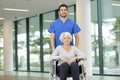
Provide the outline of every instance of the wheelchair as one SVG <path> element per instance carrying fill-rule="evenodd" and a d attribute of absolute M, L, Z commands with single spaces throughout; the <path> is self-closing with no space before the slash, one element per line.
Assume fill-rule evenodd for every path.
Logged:
<path fill-rule="evenodd" d="M 59 72 L 57 70 L 57 66 L 58 60 L 57 59 L 53 59 L 50 63 L 51 66 L 49 74 L 50 76 L 49 75 L 49 80 L 60 80 L 59 76 L 60 76 Z M 86 80 L 86 75 L 85 68 L 83 62 L 86 60 L 82 58 L 81 59 L 77 59 L 76 62 L 78 63 L 79 67 L 79 74 L 80 80 Z M 69 71 L 67 78 L 67 80 L 72 80 L 71 77 L 71 73 Z"/>

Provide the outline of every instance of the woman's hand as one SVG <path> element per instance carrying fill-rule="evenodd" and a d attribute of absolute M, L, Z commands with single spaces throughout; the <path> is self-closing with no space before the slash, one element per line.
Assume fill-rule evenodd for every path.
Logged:
<path fill-rule="evenodd" d="M 63 57 L 60 57 L 60 58 L 63 62 L 67 62 L 67 59 Z"/>
<path fill-rule="evenodd" d="M 73 57 L 74 58 L 71 58 L 70 63 L 71 65 L 71 63 L 76 61 L 77 57 Z"/>

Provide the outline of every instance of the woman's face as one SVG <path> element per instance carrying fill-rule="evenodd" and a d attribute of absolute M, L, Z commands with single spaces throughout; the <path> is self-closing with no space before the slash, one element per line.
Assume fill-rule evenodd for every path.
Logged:
<path fill-rule="evenodd" d="M 63 36 L 62 40 L 64 45 L 65 43 L 66 45 L 70 44 L 71 40 L 71 38 L 67 36 Z"/>

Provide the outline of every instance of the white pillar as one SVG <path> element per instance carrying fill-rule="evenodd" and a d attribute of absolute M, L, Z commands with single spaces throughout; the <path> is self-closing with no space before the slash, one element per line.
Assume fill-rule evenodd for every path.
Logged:
<path fill-rule="evenodd" d="M 87 59 L 85 62 L 85 66 L 87 75 L 90 76 L 92 75 L 92 51 L 91 36 L 91 15 L 90 4 L 90 0 L 76 0 L 76 19 L 78 24 L 81 28 L 80 37 L 79 49 L 83 52 L 84 52 Z"/>
<path fill-rule="evenodd" d="M 12 38 L 12 21 L 6 20 L 5 19 L 3 26 L 3 31 L 4 45 L 3 53 L 4 55 L 4 70 L 5 72 L 9 72 L 13 71 L 13 51 Z"/>

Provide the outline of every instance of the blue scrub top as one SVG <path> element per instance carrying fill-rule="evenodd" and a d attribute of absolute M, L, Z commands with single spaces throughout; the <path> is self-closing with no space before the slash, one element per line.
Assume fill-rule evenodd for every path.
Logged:
<path fill-rule="evenodd" d="M 73 21 L 72 20 L 68 18 L 65 22 L 62 22 L 61 19 L 58 19 L 51 23 L 50 27 L 48 29 L 49 34 L 50 33 L 54 33 L 55 35 L 55 41 L 54 39 L 55 43 L 55 49 L 58 45 L 62 45 L 63 44 L 60 40 L 59 38 L 62 32 L 68 32 L 72 34 L 70 35 L 72 35 L 80 31 L 81 31 L 80 27 Z M 73 38 L 70 44 L 70 45 L 74 45 L 73 42 Z"/>

